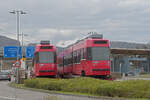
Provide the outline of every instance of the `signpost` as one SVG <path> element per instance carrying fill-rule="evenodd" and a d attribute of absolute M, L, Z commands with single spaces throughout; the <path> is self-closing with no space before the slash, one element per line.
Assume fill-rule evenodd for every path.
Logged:
<path fill-rule="evenodd" d="M 14 58 L 18 59 L 14 62 L 14 66 L 16 67 L 16 81 L 15 79 L 16 83 L 20 83 L 21 81 L 24 77 L 23 75 L 25 75 L 20 73 L 24 73 L 26 69 L 25 63 L 26 59 L 27 58 L 33 58 L 34 57 L 35 47 L 33 46 L 27 46 L 26 49 L 26 57 L 24 58 L 21 57 L 24 57 L 23 56 L 22 51 L 22 50 L 21 46 L 5 46 L 3 52 L 4 50 L 4 58 Z M 21 59 L 20 61 L 20 57 L 21 58 L 23 59 Z M 21 75 L 23 76 L 20 76 Z"/>
<path fill-rule="evenodd" d="M 18 48 L 17 46 L 5 46 L 4 49 L 4 57 L 7 58 L 17 58 L 17 54 Z M 19 50 L 18 54 L 20 55 L 18 55 L 20 59 L 22 56 L 22 49 L 19 45 Z"/>
<path fill-rule="evenodd" d="M 4 49 L 4 58 L 16 58 L 17 60 L 14 65 L 15 65 L 16 69 L 16 81 L 15 79 L 16 83 L 19 83 L 19 69 L 21 62 L 20 64 L 19 58 L 22 58 L 22 48 L 19 46 L 5 46 Z"/>
<path fill-rule="evenodd" d="M 33 46 L 27 46 L 26 49 L 26 58 L 33 58 L 34 57 L 35 47 Z"/>

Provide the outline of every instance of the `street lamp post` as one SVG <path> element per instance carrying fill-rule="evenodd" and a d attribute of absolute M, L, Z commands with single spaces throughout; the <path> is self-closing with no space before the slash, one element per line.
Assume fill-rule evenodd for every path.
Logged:
<path fill-rule="evenodd" d="M 22 38 L 21 41 L 23 42 L 21 44 L 22 48 L 24 48 L 24 36 L 28 36 L 26 33 L 25 35 L 22 31 L 22 34 L 20 34 Z M 22 52 L 22 58 L 24 58 L 24 52 Z M 25 62 L 23 59 L 22 60 Z M 23 50 L 24 50 L 25 49 L 23 49 Z M 23 68 L 24 68 L 24 67 L 23 66 Z M 26 71 L 26 68 L 25 69 Z"/>
<path fill-rule="evenodd" d="M 20 43 L 19 39 L 20 29 L 20 14 L 25 14 L 27 13 L 21 10 L 14 10 L 9 13 L 16 14 L 16 24 L 17 36 L 17 40 L 19 43 L 17 50 L 17 62 L 19 59 L 19 49 Z M 19 82 L 19 68 L 17 68 L 17 80 L 16 80 L 18 84 Z"/>
<path fill-rule="evenodd" d="M 22 38 L 21 41 L 22 41 L 21 45 L 23 48 L 24 44 L 24 36 L 28 36 L 26 33 L 25 35 L 22 31 L 22 34 L 20 34 Z"/>
<path fill-rule="evenodd" d="M 25 14 L 27 13 L 21 10 L 14 10 L 9 13 L 16 14 L 16 19 L 17 17 L 16 22 L 17 20 L 16 24 L 17 22 L 17 28 L 16 26 L 17 30 L 16 28 L 17 32 L 17 41 L 19 41 L 20 28 L 20 14 Z"/>
<path fill-rule="evenodd" d="M 25 14 L 27 13 L 21 10 L 14 10 L 9 13 L 16 14 L 17 18 L 16 22 L 17 20 L 16 24 L 17 22 L 17 30 L 16 28 L 17 32 L 17 40 L 19 43 L 20 46 L 19 38 L 20 30 L 20 14 Z M 17 60 L 19 60 L 19 50 L 17 50 Z"/>

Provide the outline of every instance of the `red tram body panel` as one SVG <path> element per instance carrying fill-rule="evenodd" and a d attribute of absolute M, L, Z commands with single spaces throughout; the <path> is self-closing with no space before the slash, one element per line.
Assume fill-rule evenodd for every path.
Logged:
<path fill-rule="evenodd" d="M 110 53 L 109 44 L 109 40 L 104 39 L 100 38 L 86 38 L 68 47 L 59 54 L 58 59 L 59 59 L 58 64 L 58 73 L 62 75 L 68 75 L 68 74 L 84 76 L 91 76 L 106 77 L 110 76 Z"/>
<path fill-rule="evenodd" d="M 35 76 L 56 76 L 57 72 L 57 61 L 56 63 L 57 59 L 56 54 L 56 49 L 54 45 L 52 45 L 48 42 L 42 41 L 41 44 L 37 45 L 35 51 L 35 53 L 33 61 L 34 72 Z"/>

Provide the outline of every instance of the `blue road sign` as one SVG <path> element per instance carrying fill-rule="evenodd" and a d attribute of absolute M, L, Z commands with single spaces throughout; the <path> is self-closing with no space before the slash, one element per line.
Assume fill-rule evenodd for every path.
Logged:
<path fill-rule="evenodd" d="M 26 49 L 26 58 L 33 58 L 34 57 L 35 47 L 33 46 L 27 46 Z"/>
<path fill-rule="evenodd" d="M 22 48 L 21 47 L 13 46 L 5 46 L 4 49 L 4 57 L 7 58 L 17 58 L 17 54 L 18 48 L 19 50 L 18 55 L 19 53 L 19 58 L 23 57 L 22 56 Z"/>

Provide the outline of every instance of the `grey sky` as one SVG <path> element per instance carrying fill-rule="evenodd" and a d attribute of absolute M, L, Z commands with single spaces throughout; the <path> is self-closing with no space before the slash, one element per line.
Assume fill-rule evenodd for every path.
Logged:
<path fill-rule="evenodd" d="M 23 10 L 29 13 L 25 15 L 21 15 L 21 28 L 23 33 L 28 34 L 28 37 L 26 37 L 26 40 L 30 40 L 32 42 L 38 42 L 41 40 L 51 40 L 54 44 L 59 44 L 64 41 L 68 41 L 69 42 L 73 40 L 77 39 L 87 34 L 88 32 L 93 31 L 104 34 L 104 37 L 111 40 L 133 41 L 134 42 L 145 42 L 145 43 L 150 41 L 150 0 L 1 0 L 0 7 L 0 35 L 4 35 L 12 38 L 16 38 L 15 34 L 16 32 L 16 16 L 8 12 L 14 9 L 17 10 Z"/>

